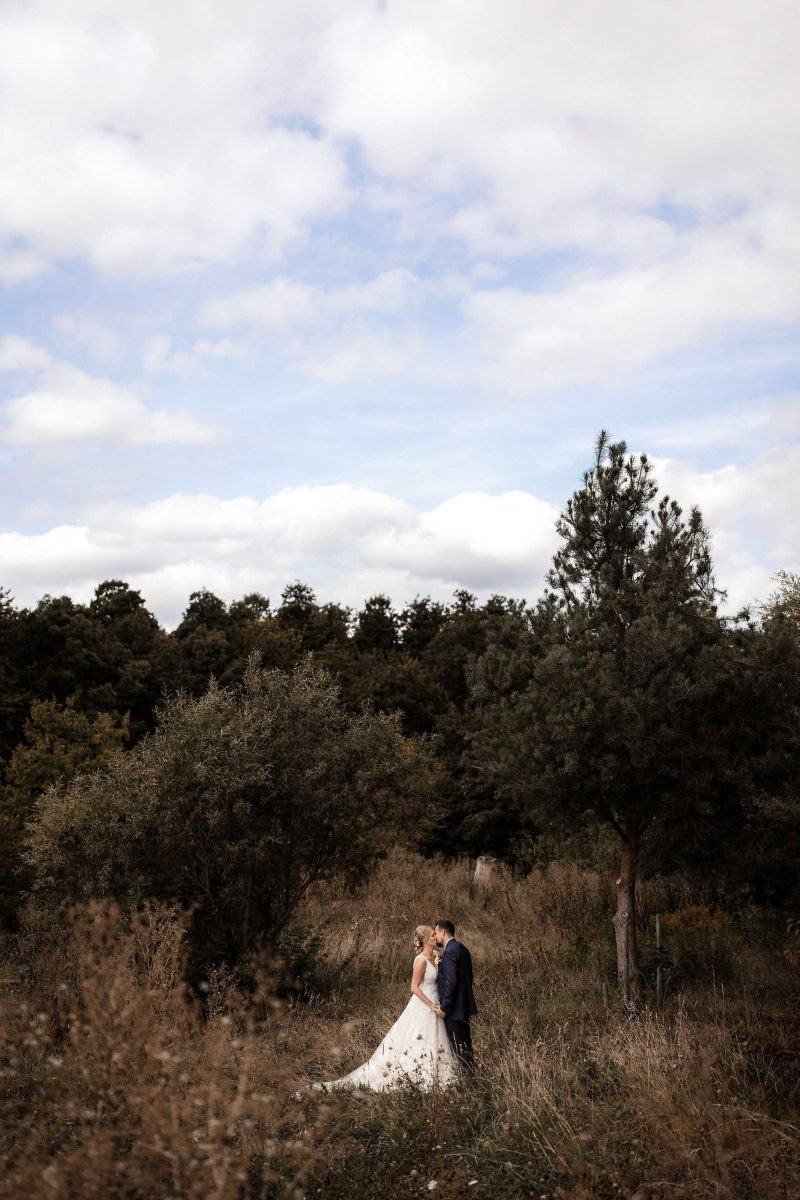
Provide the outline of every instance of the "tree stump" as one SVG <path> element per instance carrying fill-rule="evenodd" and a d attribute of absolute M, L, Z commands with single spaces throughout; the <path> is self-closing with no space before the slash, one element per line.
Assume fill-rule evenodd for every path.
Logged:
<path fill-rule="evenodd" d="M 474 887 L 485 889 L 491 887 L 494 865 L 497 859 L 490 855 L 482 855 L 477 858 L 473 880 Z"/>

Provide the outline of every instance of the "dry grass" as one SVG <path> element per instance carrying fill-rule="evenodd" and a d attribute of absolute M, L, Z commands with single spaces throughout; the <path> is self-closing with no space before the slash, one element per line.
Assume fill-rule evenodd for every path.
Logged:
<path fill-rule="evenodd" d="M 343 1074 L 369 1054 L 404 1002 L 409 962 L 408 932 L 417 922 L 451 914 L 474 957 L 479 1013 L 473 1024 L 482 1080 L 474 1092 L 445 1100 L 436 1133 L 447 1149 L 431 1153 L 439 1190 L 468 1188 L 471 1195 L 601 1196 L 770 1198 L 800 1196 L 799 1026 L 793 1015 L 799 984 L 777 953 L 736 941 L 731 974 L 723 982 L 710 973 L 682 984 L 674 978 L 666 1012 L 631 1015 L 604 1004 L 602 981 L 613 981 L 612 880 L 561 863 L 516 882 L 503 872 L 489 895 L 473 892 L 468 863 L 450 867 L 398 853 L 383 865 L 357 897 L 330 891 L 309 898 L 303 918 L 311 924 L 327 920 L 325 950 L 332 960 L 352 960 L 341 989 L 326 1001 L 295 1009 L 294 1052 L 324 1077 Z M 641 889 L 643 917 L 698 901 L 682 881 L 658 880 Z M 385 1139 L 389 1127 L 385 1100 L 366 1099 L 358 1111 L 372 1113 Z M 340 1146 L 348 1172 L 362 1151 Z M 379 1137 L 361 1130 L 360 1140 Z M 644 934 L 643 958 L 651 948 Z M 395 1124 L 395 1144 L 403 1139 Z"/>
<path fill-rule="evenodd" d="M 0 989 L 4 1038 L 0 1096 L 9 1118 L 0 1134 L 3 1197 L 248 1198 L 277 1196 L 408 1197 L 428 1193 L 507 1198 L 529 1196 L 581 1200 L 621 1196 L 775 1200 L 800 1196 L 797 975 L 779 953 L 738 937 L 727 974 L 671 980 L 666 1012 L 631 1015 L 603 1001 L 602 981 L 614 978 L 610 879 L 560 863 L 517 882 L 502 871 L 489 894 L 473 892 L 468 863 L 447 866 L 397 851 L 355 895 L 331 885 L 307 897 L 295 933 L 300 948 L 309 929 L 317 932 L 315 984 L 279 1006 L 266 975 L 257 994 L 245 998 L 224 971 L 212 979 L 203 1020 L 182 986 L 182 926 L 175 913 L 144 912 L 132 924 L 99 909 L 77 917 L 68 933 L 32 925 L 4 973 L 20 980 Z M 449 914 L 474 955 L 479 1014 L 473 1025 L 481 1070 L 477 1085 L 448 1093 L 342 1097 L 334 1107 L 306 1088 L 309 1080 L 340 1075 L 367 1057 L 406 1002 L 413 926 Z M 658 881 L 641 891 L 645 914 L 702 903 L 681 881 Z"/>
<path fill-rule="evenodd" d="M 184 930 L 177 913 L 149 909 L 126 921 L 117 910 L 97 906 L 77 914 L 61 936 L 44 920 L 25 934 L 17 975 L 0 993 L 0 1104 L 6 1117 L 0 1137 L 0 1196 L 6 1198 L 157 1198 L 172 1197 L 227 1200 L 245 1195 L 298 1195 L 326 1132 L 324 1119 L 292 1121 L 291 1074 L 275 1052 L 270 1031 L 275 1015 L 267 990 L 244 1003 L 222 974 L 212 981 L 205 1019 L 187 996 L 183 980 Z"/>

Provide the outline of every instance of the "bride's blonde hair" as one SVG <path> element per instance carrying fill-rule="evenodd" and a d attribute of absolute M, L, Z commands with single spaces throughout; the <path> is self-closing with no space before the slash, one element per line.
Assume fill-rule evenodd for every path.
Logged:
<path fill-rule="evenodd" d="M 415 928 L 413 941 L 415 953 L 419 953 L 422 949 L 430 935 L 433 931 L 433 927 L 428 925 L 420 925 Z"/>

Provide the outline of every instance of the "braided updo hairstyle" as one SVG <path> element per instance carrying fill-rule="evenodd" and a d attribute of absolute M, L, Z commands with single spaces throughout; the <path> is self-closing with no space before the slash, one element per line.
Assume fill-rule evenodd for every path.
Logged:
<path fill-rule="evenodd" d="M 413 942 L 415 953 L 419 954 L 422 950 L 425 944 L 433 930 L 433 927 L 428 925 L 420 925 L 415 928 Z"/>

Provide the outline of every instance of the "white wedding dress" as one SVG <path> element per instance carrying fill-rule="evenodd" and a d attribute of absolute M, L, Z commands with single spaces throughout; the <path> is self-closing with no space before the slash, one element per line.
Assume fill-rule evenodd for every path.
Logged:
<path fill-rule="evenodd" d="M 458 1074 L 457 1064 L 447 1038 L 443 1021 L 413 992 L 407 1006 L 368 1061 L 338 1080 L 312 1085 L 319 1090 L 358 1088 L 381 1091 L 412 1083 L 427 1091 L 435 1086 L 445 1086 L 455 1081 Z M 437 968 L 428 959 L 419 989 L 438 1006 Z"/>

